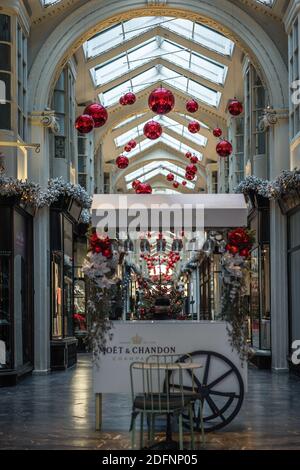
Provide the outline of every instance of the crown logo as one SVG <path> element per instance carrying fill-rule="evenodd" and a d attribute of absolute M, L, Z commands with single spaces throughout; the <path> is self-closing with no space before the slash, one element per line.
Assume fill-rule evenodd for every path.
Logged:
<path fill-rule="evenodd" d="M 142 337 L 138 336 L 138 334 L 135 335 L 135 336 L 131 338 L 131 340 L 133 344 L 137 344 L 137 345 L 142 343 Z"/>

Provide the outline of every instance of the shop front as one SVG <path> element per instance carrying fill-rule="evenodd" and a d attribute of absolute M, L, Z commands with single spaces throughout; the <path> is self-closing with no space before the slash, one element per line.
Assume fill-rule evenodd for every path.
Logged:
<path fill-rule="evenodd" d="M 81 207 L 73 200 L 69 198 L 64 198 L 51 207 L 50 216 L 51 271 L 51 336 L 50 340 L 51 350 L 51 370 L 63 370 L 75 364 L 77 360 L 77 347 L 78 341 L 75 335 L 75 327 L 77 332 L 81 328 L 86 328 L 85 324 L 85 320 L 79 311 L 83 308 L 84 298 L 84 287 L 81 278 L 77 276 L 80 271 L 77 266 L 75 271 L 74 254 L 75 236 L 77 232 L 77 226 L 81 212 Z M 74 308 L 74 293 L 76 297 L 76 311 Z M 82 319 L 81 323 L 78 318 L 79 314 Z"/>
<path fill-rule="evenodd" d="M 0 321 L 0 385 L 15 385 L 20 377 L 33 369 L 33 330 L 34 326 L 33 313 L 33 238 L 32 234 L 33 216 L 20 206 L 16 198 L 2 197 L 0 201 Z"/>

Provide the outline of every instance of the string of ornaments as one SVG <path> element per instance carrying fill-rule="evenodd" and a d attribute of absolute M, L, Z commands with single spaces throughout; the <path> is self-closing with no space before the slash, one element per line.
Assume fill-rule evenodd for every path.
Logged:
<path fill-rule="evenodd" d="M 84 113 L 76 119 L 75 126 L 78 132 L 85 134 L 90 132 L 95 128 L 101 128 L 107 121 L 108 117 L 108 113 L 105 107 L 98 103 L 92 103 L 85 108 Z M 173 110 L 175 105 L 174 93 L 162 86 L 153 90 L 148 97 L 148 105 L 150 110 L 157 115 L 163 115 L 167 114 Z M 218 138 L 219 141 L 216 146 L 216 152 L 222 158 L 226 158 L 230 156 L 233 150 L 232 144 L 227 140 L 222 137 L 223 132 L 220 127 L 215 127 L 212 131 L 214 137 Z M 181 183 L 185 188 L 188 181 L 193 181 L 196 177 L 198 169 L 196 165 L 199 163 L 198 157 L 189 150 L 185 155 L 190 161 L 185 170 L 185 175 Z M 158 140 L 164 131 L 160 123 L 153 119 L 144 124 L 143 133 L 145 137 L 151 140 Z M 150 184 L 136 180 L 132 182 L 132 187 L 137 194 L 152 194 L 152 188 Z M 228 112 L 235 117 L 239 116 L 243 111 L 243 104 L 235 98 L 229 101 L 228 106 Z M 132 92 L 128 92 L 120 97 L 119 102 L 120 106 L 132 106 L 136 101 L 136 95 Z M 129 166 L 129 157 L 123 153 L 116 158 L 116 165 L 118 169 L 123 170 Z M 192 114 L 198 111 L 199 105 L 195 99 L 189 99 L 186 103 L 186 110 Z M 196 134 L 200 131 L 201 125 L 197 120 L 193 120 L 188 123 L 188 131 L 192 134 Z M 124 147 L 124 153 L 130 153 L 137 145 L 136 139 L 130 139 Z M 179 181 L 175 180 L 175 175 L 172 173 L 168 173 L 166 178 L 176 190 L 179 186 Z"/>

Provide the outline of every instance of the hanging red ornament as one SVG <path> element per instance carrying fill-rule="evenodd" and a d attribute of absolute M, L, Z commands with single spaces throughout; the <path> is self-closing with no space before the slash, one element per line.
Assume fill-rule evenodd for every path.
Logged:
<path fill-rule="evenodd" d="M 116 163 L 119 169 L 123 169 L 127 168 L 129 163 L 129 159 L 125 156 L 123 155 L 117 156 Z"/>
<path fill-rule="evenodd" d="M 84 113 L 85 114 L 89 115 L 93 118 L 94 122 L 96 128 L 102 127 L 106 122 L 108 118 L 108 113 L 105 107 L 98 103 L 92 103 L 85 108 Z"/>
<path fill-rule="evenodd" d="M 186 186 L 187 185 L 187 181 L 183 180 L 182 183 L 183 186 Z"/>
<path fill-rule="evenodd" d="M 149 107 L 154 113 L 159 114 L 166 114 L 170 112 L 174 107 L 175 103 L 175 99 L 173 93 L 169 90 L 165 88 L 161 87 L 152 91 L 149 96 L 148 103 Z"/>
<path fill-rule="evenodd" d="M 124 96 L 121 96 L 119 100 L 119 104 L 123 106 L 125 106 L 127 104 L 124 98 Z"/>
<path fill-rule="evenodd" d="M 129 144 L 132 149 L 133 149 L 137 146 L 137 142 L 133 139 L 132 139 L 128 142 L 128 146 Z"/>
<path fill-rule="evenodd" d="M 191 113 L 193 113 L 197 112 L 199 107 L 198 102 L 193 99 L 191 99 L 187 101 L 186 106 L 186 110 Z"/>
<path fill-rule="evenodd" d="M 75 127 L 77 130 L 79 132 L 83 134 L 89 133 L 90 132 L 94 129 L 95 125 L 93 118 L 90 115 L 86 114 L 85 114 L 78 116 L 75 122 Z"/>
<path fill-rule="evenodd" d="M 225 249 L 229 252 L 234 255 L 238 253 L 239 251 L 239 247 L 235 245 L 233 245 L 227 244 Z"/>
<path fill-rule="evenodd" d="M 145 124 L 143 131 L 145 136 L 150 139 L 153 140 L 157 139 L 161 136 L 162 132 L 162 128 L 160 124 L 157 122 L 153 120 L 151 120 Z"/>
<path fill-rule="evenodd" d="M 220 157 L 227 157 L 230 155 L 231 155 L 233 148 L 230 142 L 226 140 L 221 140 L 217 145 L 216 147 L 216 151 Z"/>
<path fill-rule="evenodd" d="M 197 121 L 191 121 L 188 125 L 188 129 L 190 133 L 194 134 L 198 132 L 199 132 L 200 128 L 200 123 Z"/>
<path fill-rule="evenodd" d="M 138 180 L 134 180 L 132 183 L 132 188 L 135 189 L 142 183 Z"/>
<path fill-rule="evenodd" d="M 194 164 L 190 164 L 186 166 L 186 173 L 196 174 L 197 172 L 197 168 Z"/>
<path fill-rule="evenodd" d="M 243 106 L 241 102 L 235 98 L 229 101 L 228 108 L 229 113 L 233 116 L 239 116 L 243 111 Z"/>
<path fill-rule="evenodd" d="M 177 181 L 176 181 L 174 183 L 173 181 L 173 186 L 176 190 L 179 186 L 179 182 Z"/>
<path fill-rule="evenodd" d="M 195 178 L 195 174 L 191 173 L 186 173 L 185 176 L 186 179 L 190 181 L 191 181 Z"/>
<path fill-rule="evenodd" d="M 145 183 L 140 183 L 136 188 L 136 194 L 151 194 L 152 192 L 152 188 L 149 184 Z"/>
<path fill-rule="evenodd" d="M 132 92 L 127 92 L 124 96 L 124 100 L 126 105 L 133 105 L 135 103 L 136 99 L 136 95 Z"/>
<path fill-rule="evenodd" d="M 250 254 L 249 249 L 247 248 L 242 248 L 244 249 L 240 250 L 239 255 L 240 253 L 240 256 L 247 258 L 249 258 Z"/>
<path fill-rule="evenodd" d="M 129 152 L 133 149 L 132 148 L 129 144 L 125 145 L 124 150 L 124 151 Z"/>
<path fill-rule="evenodd" d="M 111 249 L 107 248 L 102 251 L 102 255 L 107 258 L 110 258 L 112 256 L 112 252 Z"/>
<path fill-rule="evenodd" d="M 186 157 L 186 158 L 190 159 L 192 156 L 192 154 L 189 150 L 188 153 L 187 151 L 185 155 Z"/>
<path fill-rule="evenodd" d="M 174 181 L 174 174 L 170 173 L 167 175 L 167 180 L 170 182 Z"/>
<path fill-rule="evenodd" d="M 198 157 L 195 155 L 194 155 L 190 158 L 190 162 L 193 164 L 197 164 L 198 162 Z"/>
<path fill-rule="evenodd" d="M 217 127 L 213 129 L 213 135 L 218 138 L 219 137 L 221 137 L 222 133 L 222 129 L 218 127 Z"/>

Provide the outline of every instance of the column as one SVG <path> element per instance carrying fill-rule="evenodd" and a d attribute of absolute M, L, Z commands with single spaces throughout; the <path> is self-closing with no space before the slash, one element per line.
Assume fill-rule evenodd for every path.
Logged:
<path fill-rule="evenodd" d="M 287 262 L 287 237 L 286 216 L 282 215 L 279 207 L 277 201 L 272 201 L 270 205 L 270 238 L 271 280 L 271 336 L 272 358 L 272 368 L 276 371 L 283 371 L 288 369 L 287 361 L 288 349 L 288 285 Z M 269 131 L 269 179 L 272 180 L 284 169 L 289 169 L 290 164 L 289 143 L 289 133 L 288 110 L 281 110 L 267 109 L 262 123 Z"/>
<path fill-rule="evenodd" d="M 34 327 L 34 373 L 39 374 L 45 374 L 49 372 L 50 368 L 50 234 L 49 207 L 38 210 L 34 218 Z M 48 114 L 35 112 L 31 117 L 31 142 L 40 143 L 41 149 L 39 155 L 31 150 L 28 160 L 28 175 L 29 179 L 40 184 L 41 188 L 46 188 L 50 173 L 49 136 L 48 128 L 55 124 L 55 120 Z"/>

